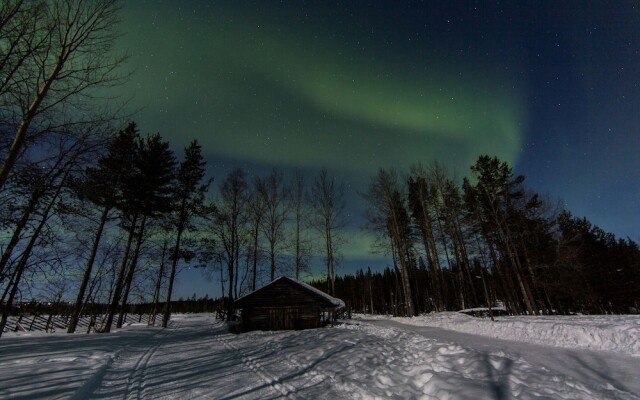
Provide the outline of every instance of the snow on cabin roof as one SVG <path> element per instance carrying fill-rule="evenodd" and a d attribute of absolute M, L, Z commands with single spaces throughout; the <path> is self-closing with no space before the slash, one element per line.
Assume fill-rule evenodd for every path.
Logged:
<path fill-rule="evenodd" d="M 280 281 L 288 281 L 297 285 L 319 297 L 327 301 L 335 307 L 338 308 L 344 308 L 345 304 L 343 300 L 333 297 L 322 291 L 306 283 L 287 277 L 283 276 L 276 279 L 261 288 L 254 291 L 235 300 L 236 303 L 241 303 L 245 299 L 255 293 L 275 284 Z"/>
<path fill-rule="evenodd" d="M 340 308 L 345 307 L 344 301 L 338 298 L 333 297 L 322 291 L 304 282 L 289 278 L 283 277 L 279 278 L 280 279 L 285 278 L 295 282 L 302 286 L 308 290 L 314 292 L 320 296 L 324 297 L 326 299 L 337 307 Z"/>

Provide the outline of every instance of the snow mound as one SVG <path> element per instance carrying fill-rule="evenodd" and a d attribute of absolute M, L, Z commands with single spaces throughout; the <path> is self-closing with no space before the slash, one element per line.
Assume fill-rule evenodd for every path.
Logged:
<path fill-rule="evenodd" d="M 501 339 L 567 348 L 577 348 L 620 353 L 640 358 L 640 316 L 630 315 L 565 316 L 511 316 L 499 317 L 493 322 L 487 318 L 477 318 L 454 312 L 445 312 L 410 318 L 399 318 L 393 319 L 409 325 L 437 327 L 472 334 L 487 336 Z"/>

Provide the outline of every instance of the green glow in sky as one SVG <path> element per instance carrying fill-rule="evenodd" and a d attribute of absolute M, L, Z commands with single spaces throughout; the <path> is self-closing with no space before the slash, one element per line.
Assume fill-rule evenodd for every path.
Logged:
<path fill-rule="evenodd" d="M 513 163 L 520 152 L 522 123 L 525 116 L 519 89 L 509 75 L 501 76 L 481 65 L 451 66 L 435 58 L 399 56 L 387 53 L 384 48 L 363 38 L 362 48 L 310 29 L 279 25 L 268 16 L 246 15 L 228 7 L 194 10 L 136 4 L 127 6 L 124 26 L 128 32 L 123 38 L 123 47 L 128 48 L 136 71 L 129 86 L 134 105 L 143 108 L 138 118 L 142 130 L 160 132 L 178 147 L 197 137 L 209 156 L 283 167 L 297 166 L 314 170 L 324 166 L 343 173 L 347 179 L 358 180 L 381 167 L 403 167 L 418 161 L 426 163 L 436 159 L 459 171 L 465 171 L 480 153 L 494 154 Z"/>
<path fill-rule="evenodd" d="M 357 234 L 363 224 L 363 200 L 360 195 L 379 168 L 395 167 L 402 175 L 412 163 L 438 161 L 461 179 L 481 153 L 508 161 L 533 190 L 560 196 L 575 215 L 586 215 L 602 227 L 637 240 L 637 213 L 639 194 L 629 182 L 637 182 L 638 161 L 639 58 L 635 39 L 638 35 L 637 6 L 623 1 L 575 9 L 551 2 L 395 2 L 241 0 L 132 0 L 124 3 L 120 49 L 130 54 L 129 66 L 135 70 L 123 93 L 142 133 L 157 132 L 170 141 L 177 153 L 195 137 L 203 145 L 210 176 L 220 183 L 232 167 L 241 166 L 250 174 L 262 174 L 275 166 L 290 177 L 292 167 L 301 170 L 309 183 L 322 166 L 347 187 L 347 206 L 351 217 L 344 256 L 359 266 L 377 258 L 369 252 L 373 238 L 367 233 Z"/>

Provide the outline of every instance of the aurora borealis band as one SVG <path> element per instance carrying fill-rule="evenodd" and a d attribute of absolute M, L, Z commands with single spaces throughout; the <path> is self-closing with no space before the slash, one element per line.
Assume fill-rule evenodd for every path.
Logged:
<path fill-rule="evenodd" d="M 568 209 L 617 234 L 640 240 L 639 138 L 640 132 L 640 14 L 637 3 L 624 1 L 607 4 L 596 2 L 538 2 L 522 5 L 518 2 L 320 1 L 134 1 L 124 4 L 120 47 L 128 52 L 134 73 L 124 89 L 142 132 L 159 132 L 178 149 L 195 137 L 204 145 L 211 175 L 220 181 L 232 166 L 240 166 L 257 173 L 276 167 L 287 171 L 298 168 L 310 178 L 324 166 L 350 188 L 347 201 L 356 221 L 361 217 L 358 193 L 378 168 L 392 166 L 404 171 L 411 163 L 438 160 L 462 177 L 479 154 L 495 155 L 515 166 L 535 190 L 562 198 Z"/>
<path fill-rule="evenodd" d="M 304 21 L 283 25 L 277 7 L 265 6 L 259 13 L 247 6 L 240 9 L 218 4 L 207 7 L 198 2 L 196 11 L 179 7 L 140 7 L 134 19 L 140 21 L 152 19 L 151 23 L 135 25 L 128 34 L 143 38 L 134 52 L 140 77 L 135 83 L 141 90 L 135 100 L 148 109 L 144 115 L 168 128 L 165 135 L 183 137 L 188 130 L 196 134 L 212 155 L 260 163 L 313 168 L 329 167 L 360 172 L 398 164 L 399 158 L 415 161 L 444 152 L 457 154 L 456 162 L 469 163 L 479 153 L 494 152 L 513 162 L 520 146 L 520 124 L 524 117 L 517 81 L 479 66 L 449 64 L 430 54 L 413 56 L 410 49 L 401 48 L 393 58 L 394 44 L 377 43 L 366 33 L 351 28 L 337 34 L 332 26 L 319 25 L 307 28 Z M 183 123 L 176 127 L 172 121 Z"/>

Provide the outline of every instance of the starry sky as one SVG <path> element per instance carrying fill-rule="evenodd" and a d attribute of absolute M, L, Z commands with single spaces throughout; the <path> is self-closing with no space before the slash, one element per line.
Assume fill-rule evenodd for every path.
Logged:
<path fill-rule="evenodd" d="M 394 167 L 403 172 L 412 163 L 438 160 L 461 179 L 480 154 L 495 155 L 513 165 L 516 173 L 526 175 L 526 186 L 564 202 L 568 210 L 619 236 L 640 240 L 640 8 L 636 1 L 547 1 L 525 2 L 501 1 L 284 1 L 264 0 L 230 1 L 126 1 L 118 48 L 131 54 L 127 66 L 134 70 L 131 80 L 121 89 L 142 132 L 160 132 L 178 151 L 194 137 L 202 143 L 209 165 L 209 174 L 219 182 L 236 165 L 256 175 L 277 167 L 285 172 L 300 169 L 310 181 L 323 166 L 346 185 L 351 242 L 344 250 L 343 273 L 355 266 L 386 265 L 390 260 L 369 253 L 369 236 L 359 232 L 364 218 L 361 193 L 378 168 Z M 181 282 L 187 296 L 194 292 L 188 284 L 195 276 L 186 275 Z"/>

